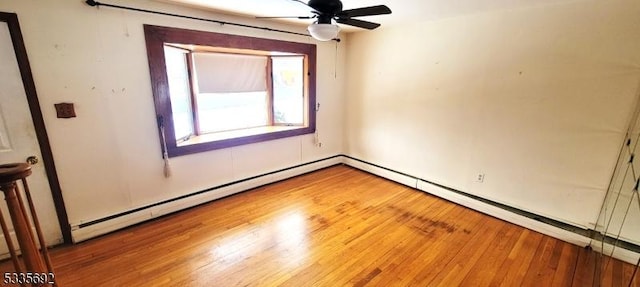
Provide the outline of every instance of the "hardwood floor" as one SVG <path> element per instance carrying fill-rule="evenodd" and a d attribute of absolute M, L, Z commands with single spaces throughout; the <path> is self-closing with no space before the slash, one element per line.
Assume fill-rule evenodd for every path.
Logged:
<path fill-rule="evenodd" d="M 72 246 L 52 249 L 57 282 L 63 286 L 366 286 L 593 286 L 596 253 L 485 215 L 432 196 L 345 166 L 336 166 L 327 169 L 249 191 Z M 613 259 L 603 274 L 602 286 L 627 286 L 634 266 Z M 11 269 L 10 262 L 4 262 L 0 267 L 2 273 Z M 636 279 L 631 286 L 640 286 Z"/>

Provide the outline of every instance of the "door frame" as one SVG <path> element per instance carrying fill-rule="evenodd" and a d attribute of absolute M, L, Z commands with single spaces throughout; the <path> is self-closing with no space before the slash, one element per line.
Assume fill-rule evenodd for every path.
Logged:
<path fill-rule="evenodd" d="M 68 244 L 72 243 L 71 228 L 69 222 L 56 170 L 48 136 L 40 107 L 33 78 L 18 19 L 17 14 L 13 13 L 0 12 L 0 22 L 7 23 L 20 72 L 30 111 L 41 153 L 42 158 L 49 184 L 64 243 Z"/>

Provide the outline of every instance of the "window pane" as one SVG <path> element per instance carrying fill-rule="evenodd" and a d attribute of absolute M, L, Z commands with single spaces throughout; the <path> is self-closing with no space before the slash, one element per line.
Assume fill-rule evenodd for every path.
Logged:
<path fill-rule="evenodd" d="M 196 87 L 199 93 L 234 93 L 263 91 L 267 90 L 266 81 L 267 56 L 232 54 L 205 52 L 196 52 L 192 54 L 193 56 L 193 65 L 197 82 Z"/>
<path fill-rule="evenodd" d="M 274 122 L 278 124 L 304 124 L 304 83 L 303 78 L 304 66 L 304 57 L 299 57 L 272 57 L 273 80 Z"/>
<path fill-rule="evenodd" d="M 180 49 L 164 46 L 167 75 L 170 93 L 170 98 L 172 109 L 172 113 L 174 126 L 175 138 L 177 140 L 185 138 L 193 134 L 193 120 L 192 115 L 190 90 L 187 66 L 187 62 L 184 51 Z"/>
<path fill-rule="evenodd" d="M 266 91 L 261 92 L 235 93 L 206 93 L 198 94 L 197 99 L 198 118 L 201 132 L 206 133 L 231 130 L 262 126 L 268 125 L 267 116 L 267 106 Z"/>

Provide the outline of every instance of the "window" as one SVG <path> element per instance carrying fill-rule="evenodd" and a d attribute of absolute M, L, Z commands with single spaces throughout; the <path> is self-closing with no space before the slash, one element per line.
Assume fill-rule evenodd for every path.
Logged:
<path fill-rule="evenodd" d="M 145 25 L 145 36 L 155 105 L 160 130 L 165 132 L 159 136 L 164 149 L 165 143 L 169 157 L 311 133 L 315 133 L 315 71 L 316 45 L 215 33 Z"/>

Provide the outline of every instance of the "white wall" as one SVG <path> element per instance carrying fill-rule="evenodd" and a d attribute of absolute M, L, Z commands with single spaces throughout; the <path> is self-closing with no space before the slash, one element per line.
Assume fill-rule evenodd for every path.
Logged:
<path fill-rule="evenodd" d="M 348 42 L 345 145 L 348 155 L 492 200 L 581 227 L 593 228 L 639 91 L 640 65 L 640 1 L 577 1 L 569 4 L 538 6 L 526 9 L 497 11 L 394 27 L 384 27 L 376 31 L 351 34 Z M 483 184 L 473 181 L 478 173 L 486 174 Z"/>
<path fill-rule="evenodd" d="M 142 25 L 148 24 L 314 43 L 308 38 L 108 8 L 91 8 L 82 1 L 13 0 L 0 2 L 0 11 L 18 13 L 71 224 L 75 225 L 229 182 L 345 152 L 349 155 L 496 201 L 579 226 L 590 227 L 596 218 L 637 96 L 640 74 L 640 1 L 579 1 L 569 4 L 485 13 L 351 34 L 338 47 L 337 61 L 335 43 L 318 43 L 317 97 L 322 106 L 317 118 L 322 148 L 314 146 L 313 135 L 309 135 L 173 158 L 171 162 L 173 176 L 166 180 L 163 175 Z M 304 32 L 304 28 L 220 15 L 156 2 L 114 0 L 110 3 Z M 79 116 L 74 119 L 55 119 L 54 102 L 74 102 Z M 486 175 L 484 184 L 472 181 L 479 171 Z M 40 215 L 42 221 L 55 222 L 55 214 Z"/>
<path fill-rule="evenodd" d="M 335 44 L 316 42 L 306 37 L 250 29 L 102 7 L 98 9 L 88 6 L 82 1 L 58 0 L 54 1 L 16 0 L 0 2 L 0 11 L 17 13 L 19 18 L 44 118 L 49 135 L 70 223 L 76 225 L 233 181 L 339 154 L 343 148 L 342 130 L 343 74 L 345 59 L 344 49 L 340 46 L 337 59 Z M 323 104 L 317 118 L 317 126 L 323 147 L 315 146 L 313 134 L 179 157 L 171 158 L 172 178 L 163 178 L 163 165 L 158 138 L 143 30 L 143 24 L 148 24 L 303 42 L 316 43 L 318 48 L 317 73 L 317 101 Z M 113 0 L 108 3 L 281 29 L 304 33 L 304 27 L 272 24 L 273 22 L 226 16 L 149 1 L 123 1 Z M 75 102 L 77 119 L 56 119 L 53 103 Z M 55 214 L 42 214 L 39 218 L 47 224 L 55 222 Z"/>

